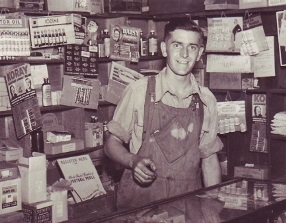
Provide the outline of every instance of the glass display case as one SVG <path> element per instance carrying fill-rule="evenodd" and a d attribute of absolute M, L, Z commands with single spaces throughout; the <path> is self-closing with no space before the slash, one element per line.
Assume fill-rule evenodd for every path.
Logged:
<path fill-rule="evenodd" d="M 274 218 L 286 208 L 286 184 L 272 181 L 248 179 L 235 179 L 221 184 L 196 191 L 165 199 L 137 208 L 126 210 L 121 210 L 102 216 L 96 216 L 96 213 L 83 217 L 78 221 L 77 219 L 69 220 L 69 222 L 102 222 L 131 223 L 151 222 L 182 223 L 186 222 L 195 223 L 237 222 L 242 223 L 256 223 L 277 222 Z"/>

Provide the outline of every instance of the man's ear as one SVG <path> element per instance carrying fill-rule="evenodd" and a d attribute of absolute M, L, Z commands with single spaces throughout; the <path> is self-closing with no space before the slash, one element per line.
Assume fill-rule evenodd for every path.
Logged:
<path fill-rule="evenodd" d="M 165 42 L 161 42 L 161 46 L 160 44 L 162 55 L 165 57 L 167 57 L 167 53 L 166 44 Z"/>
<path fill-rule="evenodd" d="M 204 45 L 201 45 L 200 49 L 199 50 L 198 57 L 197 55 L 196 61 L 199 61 L 204 51 Z"/>

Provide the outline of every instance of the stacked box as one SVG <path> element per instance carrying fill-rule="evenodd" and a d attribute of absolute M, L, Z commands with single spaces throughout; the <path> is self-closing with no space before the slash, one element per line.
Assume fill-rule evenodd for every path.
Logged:
<path fill-rule="evenodd" d="M 0 181 L 0 214 L 5 214 L 21 210 L 22 205 L 21 202 L 22 202 L 21 195 L 21 180 L 17 165 L 10 163 L 2 161 L 0 163 L 0 172 L 1 176 Z"/>
<path fill-rule="evenodd" d="M 38 153 L 34 152 L 32 157 L 21 157 L 18 161 L 18 166 L 20 171 L 22 182 L 22 201 L 28 204 L 39 202 L 47 200 L 46 187 L 47 183 L 46 162 L 46 155 L 41 153 Z"/>
<path fill-rule="evenodd" d="M 45 154 L 50 155 L 58 154 L 63 153 L 75 151 L 84 149 L 84 141 L 81 139 L 72 138 L 71 140 L 66 142 L 50 143 L 46 142 L 45 145 L 45 149 L 44 147 Z"/>
<path fill-rule="evenodd" d="M 166 14 L 177 13 L 183 13 L 198 12 L 203 11 L 205 10 L 204 6 L 204 2 L 201 0 L 153 0 L 149 0 L 149 14 L 152 15 Z"/>
<path fill-rule="evenodd" d="M 10 100 L 9 102 L 9 97 L 6 85 L 5 79 L 4 77 L 0 77 L 0 111 L 4 111 L 9 109 L 10 107 L 11 109 Z"/>
<path fill-rule="evenodd" d="M 22 208 L 22 210 L 24 214 L 24 222 L 31 223 L 52 223 L 52 209 L 53 201 L 47 200 L 45 201 L 35 203 L 27 204 L 28 203 L 23 203 Z"/>
<path fill-rule="evenodd" d="M 255 0 L 257 1 L 249 0 L 239 0 L 239 9 L 247 9 L 252 8 L 267 7 L 268 5 L 268 0 Z"/>
<path fill-rule="evenodd" d="M 44 0 L 20 0 L 18 4 L 18 8 L 22 10 L 29 11 L 40 11 L 45 9 L 45 4 Z"/>
<path fill-rule="evenodd" d="M 53 187 L 49 187 L 48 190 L 48 200 L 49 200 L 53 201 L 52 212 L 52 216 L 53 222 L 60 222 L 68 220 L 68 214 L 67 209 L 68 211 L 67 204 L 67 190 L 62 188 Z"/>
<path fill-rule="evenodd" d="M 205 10 L 212 10 L 229 9 L 238 9 L 239 7 L 239 0 L 205 0 L 204 2 L 205 6 Z"/>
<path fill-rule="evenodd" d="M 67 11 L 84 12 L 88 12 L 92 14 L 99 14 L 103 12 L 103 7 L 102 0 L 88 0 L 84 1 L 72 0 L 48 0 L 47 2 L 47 6 L 49 11 Z"/>

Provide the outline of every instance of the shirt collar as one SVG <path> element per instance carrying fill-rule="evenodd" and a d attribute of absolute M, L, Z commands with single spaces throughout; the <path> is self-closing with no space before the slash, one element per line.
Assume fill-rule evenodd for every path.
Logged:
<path fill-rule="evenodd" d="M 166 68 L 164 68 L 164 69 L 160 71 L 156 78 L 156 85 L 155 96 L 156 94 L 155 102 L 156 102 L 160 101 L 167 92 L 170 92 L 172 95 L 172 90 L 171 90 L 169 85 L 167 81 L 165 76 Z M 192 85 L 191 89 L 189 93 L 189 96 L 193 94 L 197 93 L 200 95 L 201 95 L 201 91 L 199 86 L 193 74 L 191 74 L 190 77 Z"/>

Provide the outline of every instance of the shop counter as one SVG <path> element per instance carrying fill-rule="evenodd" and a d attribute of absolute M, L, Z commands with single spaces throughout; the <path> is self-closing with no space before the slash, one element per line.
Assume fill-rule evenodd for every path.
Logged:
<path fill-rule="evenodd" d="M 286 207 L 286 183 L 270 181 L 239 178 L 210 187 L 166 199 L 160 200 L 141 207 L 123 210 L 119 210 L 101 215 L 97 213 L 93 213 L 77 218 L 69 219 L 68 222 L 104 222 L 141 223 L 151 222 L 182 223 L 186 222 L 195 223 L 206 223 L 229 222 L 233 223 L 237 222 L 242 223 L 263 223 L 265 222 L 274 223 L 276 216 L 283 212 Z"/>

